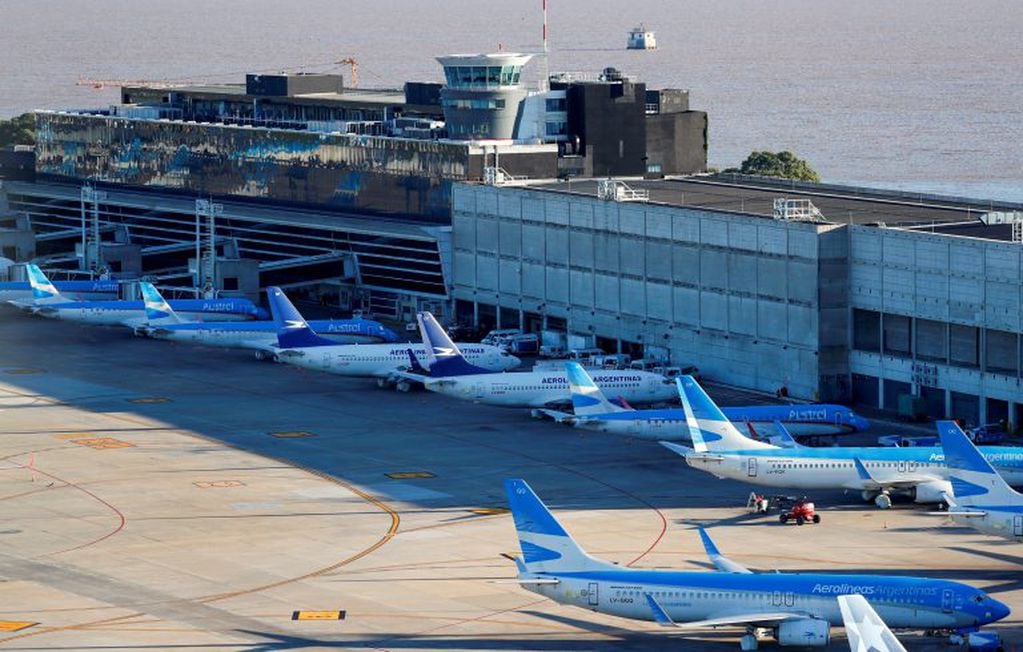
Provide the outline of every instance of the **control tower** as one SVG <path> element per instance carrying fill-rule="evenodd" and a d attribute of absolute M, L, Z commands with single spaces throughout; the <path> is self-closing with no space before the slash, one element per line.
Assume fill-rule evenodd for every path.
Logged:
<path fill-rule="evenodd" d="M 520 119 L 522 103 L 527 94 L 520 82 L 521 70 L 533 55 L 512 53 L 495 53 L 491 54 L 451 55 L 437 58 L 445 70 L 446 84 L 441 91 L 441 100 L 449 138 L 457 140 L 514 140 Z"/>

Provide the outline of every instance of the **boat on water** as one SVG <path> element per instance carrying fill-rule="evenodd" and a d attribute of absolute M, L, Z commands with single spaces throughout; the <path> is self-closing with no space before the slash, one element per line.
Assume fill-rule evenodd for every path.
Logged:
<path fill-rule="evenodd" d="M 648 50 L 657 48 L 656 39 L 654 32 L 646 29 L 644 25 L 640 23 L 640 26 L 634 28 L 629 32 L 627 42 L 627 49 L 634 50 Z"/>

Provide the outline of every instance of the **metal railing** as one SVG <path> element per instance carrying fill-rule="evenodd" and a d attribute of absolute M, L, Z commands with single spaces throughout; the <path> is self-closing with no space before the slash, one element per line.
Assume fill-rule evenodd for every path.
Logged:
<path fill-rule="evenodd" d="M 622 181 L 611 179 L 602 179 L 598 181 L 597 192 L 597 198 L 605 201 L 628 202 L 644 202 L 649 201 L 649 191 L 644 189 L 634 189 L 630 187 Z"/>

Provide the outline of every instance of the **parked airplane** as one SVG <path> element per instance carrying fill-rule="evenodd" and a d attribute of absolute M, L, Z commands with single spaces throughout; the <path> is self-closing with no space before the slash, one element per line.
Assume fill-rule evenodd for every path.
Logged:
<path fill-rule="evenodd" d="M 693 449 L 663 441 L 664 446 L 683 456 L 689 465 L 723 478 L 729 478 L 764 486 L 804 489 L 842 489 L 860 491 L 864 500 L 873 500 L 882 510 L 891 507 L 891 493 L 908 492 L 917 503 L 940 503 L 952 492 L 942 450 L 937 447 L 869 447 L 781 448 L 764 442 L 752 440 L 740 434 L 692 377 L 686 376 L 677 380 L 693 444 Z M 1014 447 L 985 447 L 985 455 L 1012 482 L 1023 483 L 1023 452 Z"/>
<path fill-rule="evenodd" d="M 958 582 L 905 576 L 774 573 L 757 574 L 721 554 L 702 527 L 699 532 L 706 551 L 717 572 L 633 569 L 591 557 L 573 540 L 523 479 L 506 480 L 505 486 L 523 556 L 516 559 L 519 583 L 526 589 L 561 603 L 621 617 L 655 622 L 666 627 L 702 628 L 728 626 L 745 627 L 747 632 L 741 639 L 742 650 L 757 649 L 756 627 L 770 629 L 781 646 L 823 646 L 829 643 L 831 627 L 843 624 L 836 596 L 849 593 L 869 595 L 874 606 L 891 628 L 944 629 L 967 632 L 1008 616 L 1010 608 L 975 588 Z"/>
<path fill-rule="evenodd" d="M 972 527 L 982 532 L 1008 538 L 1018 542 L 1023 540 L 1023 495 L 1013 490 L 1002 478 L 981 452 L 967 437 L 956 423 L 951 421 L 939 421 L 937 425 L 950 476 L 952 493 L 948 500 L 949 508 L 945 513 L 955 521 Z"/>
<path fill-rule="evenodd" d="M 74 301 L 64 297 L 37 266 L 31 264 L 26 266 L 33 290 L 33 299 L 32 303 L 18 302 L 11 303 L 41 316 L 98 325 L 121 325 L 134 326 L 147 320 L 143 301 L 120 300 Z M 197 299 L 176 300 L 169 302 L 181 319 L 193 321 L 211 318 L 222 320 L 237 320 L 264 319 L 268 317 L 265 311 L 247 299 L 239 298 Z"/>
<path fill-rule="evenodd" d="M 417 315 L 430 366 L 430 375 L 426 377 L 409 374 L 429 390 L 457 398 L 471 400 L 486 404 L 510 407 L 542 407 L 571 402 L 566 372 L 534 371 L 496 374 L 467 362 L 460 347 L 455 345 L 430 313 L 424 312 Z M 634 403 L 666 401 L 674 398 L 673 383 L 661 375 L 637 370 L 608 370 L 597 373 L 593 380 L 599 386 Z"/>
<path fill-rule="evenodd" d="M 174 312 L 156 288 L 143 281 L 140 285 L 145 305 L 147 322 L 134 327 L 136 334 L 159 339 L 215 346 L 256 349 L 258 353 L 267 351 L 277 344 L 278 325 L 275 321 L 190 322 L 168 323 L 163 317 Z M 394 342 L 400 341 L 398 335 L 375 320 L 363 319 L 345 320 L 315 320 L 308 322 L 313 331 L 339 344 Z M 153 326 L 147 320 L 153 320 Z"/>
<path fill-rule="evenodd" d="M 112 280 L 73 280 L 71 281 L 54 281 L 53 284 L 62 295 L 74 301 L 117 299 L 119 290 L 119 282 Z M 31 284 L 27 281 L 9 281 L 0 283 L 0 302 L 27 302 L 32 300 L 33 296 Z"/>
<path fill-rule="evenodd" d="M 906 650 L 866 599 L 861 594 L 850 594 L 837 597 L 851 652 L 906 652 Z"/>
<path fill-rule="evenodd" d="M 608 400 L 595 384 L 586 369 L 576 362 L 568 361 L 565 366 L 572 398 L 573 413 L 541 408 L 534 411 L 534 416 L 549 416 L 559 423 L 567 424 L 583 429 L 654 440 L 689 440 L 684 409 L 678 408 L 636 410 L 618 405 Z M 869 422 L 843 406 L 823 405 L 793 405 L 730 407 L 722 408 L 722 412 L 741 431 L 744 426 L 752 437 L 772 439 L 783 436 L 776 424 L 783 423 L 791 436 L 794 430 L 804 435 L 837 434 L 838 430 L 835 424 L 842 423 L 846 432 L 862 431 L 869 427 Z M 817 415 L 823 420 L 815 427 L 807 415 Z"/>
<path fill-rule="evenodd" d="M 277 326 L 278 345 L 271 349 L 275 360 L 297 366 L 348 376 L 377 378 L 380 385 L 393 383 L 405 391 L 409 388 L 409 377 L 401 375 L 410 365 L 410 355 L 422 357 L 428 353 L 423 345 L 407 344 L 339 344 L 318 335 L 279 287 L 269 287 L 267 291 L 274 321 Z M 464 349 L 473 362 L 489 372 L 503 371 L 518 365 L 519 359 L 493 346 L 469 343 Z"/>

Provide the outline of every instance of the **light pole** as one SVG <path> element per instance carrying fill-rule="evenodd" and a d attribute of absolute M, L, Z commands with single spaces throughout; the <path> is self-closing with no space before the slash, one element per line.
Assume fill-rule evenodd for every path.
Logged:
<path fill-rule="evenodd" d="M 212 294 L 215 281 L 216 257 L 216 217 L 223 214 L 224 206 L 211 200 L 197 199 L 195 203 L 196 229 L 195 239 L 196 273 L 195 283 L 197 288 L 202 288 L 204 294 Z M 207 247 L 206 256 L 202 255 L 201 236 L 202 217 L 207 219 Z"/>

